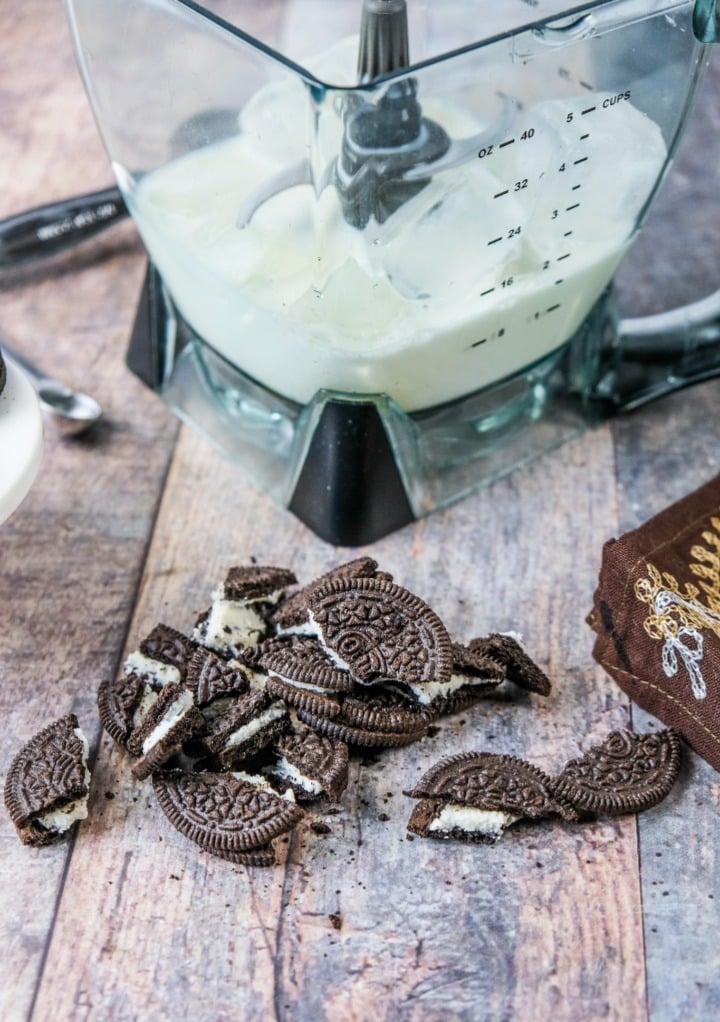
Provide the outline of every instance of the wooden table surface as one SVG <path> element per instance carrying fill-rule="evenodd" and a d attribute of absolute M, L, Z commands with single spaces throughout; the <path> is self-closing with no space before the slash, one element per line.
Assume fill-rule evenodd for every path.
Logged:
<path fill-rule="evenodd" d="M 275 869 L 247 869 L 201 854 L 161 817 L 150 785 L 133 780 L 124 758 L 99 728 L 95 690 L 159 619 L 186 630 L 229 565 L 249 560 L 290 565 L 304 581 L 353 554 L 327 546 L 257 491 L 186 428 L 124 368 L 124 355 L 145 259 L 133 225 L 127 222 L 64 256 L 0 275 L 0 331 L 56 375 L 93 393 L 107 410 L 105 423 L 91 439 L 63 442 L 48 427 L 42 472 L 24 504 L 0 529 L 0 773 L 38 727 L 72 710 L 91 739 L 93 771 L 90 814 L 70 842 L 38 851 L 22 847 L 5 813 L 0 817 L 0 1016 L 3 1020 L 268 1019 L 330 1020 L 509 1019 L 712 1019 L 720 1012 L 720 786 L 718 774 L 688 750 L 680 780 L 665 803 L 644 815 L 587 824 L 520 828 L 491 848 L 405 839 L 410 800 L 400 793 L 423 768 L 450 751 L 479 748 L 522 755 L 551 770 L 617 726 L 645 727 L 647 720 L 591 660 L 592 635 L 586 624 L 604 541 L 637 524 L 718 472 L 716 412 L 720 381 L 711 381 L 588 434 L 452 508 L 379 541 L 368 551 L 403 584 L 433 604 L 457 638 L 515 629 L 554 681 L 552 696 L 483 704 L 443 723 L 439 735 L 367 763 L 355 759 L 339 813 L 317 812 L 330 834 L 300 825 Z M 110 174 L 77 73 L 61 8 L 55 0 L 0 4 L 0 216 L 109 183 Z M 716 168 L 720 163 L 720 78 L 713 68 L 678 168 L 621 281 L 627 309 L 643 311 L 717 288 L 719 221 Z"/>

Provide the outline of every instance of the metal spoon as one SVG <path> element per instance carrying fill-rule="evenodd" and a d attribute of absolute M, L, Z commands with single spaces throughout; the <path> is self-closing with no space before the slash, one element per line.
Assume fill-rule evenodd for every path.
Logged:
<path fill-rule="evenodd" d="M 35 365 L 0 338 L 0 347 L 4 355 L 21 367 L 32 382 L 37 394 L 42 409 L 60 432 L 67 436 L 76 436 L 90 429 L 102 416 L 102 410 L 99 404 L 89 395 L 71 389 L 62 383 L 48 376 Z"/>

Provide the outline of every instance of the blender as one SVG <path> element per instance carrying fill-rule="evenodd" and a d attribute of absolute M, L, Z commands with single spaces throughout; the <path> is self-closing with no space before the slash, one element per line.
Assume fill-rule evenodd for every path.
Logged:
<path fill-rule="evenodd" d="M 84 82 L 123 197 L 147 248 L 149 264 L 127 357 L 132 370 L 272 496 L 327 541 L 339 545 L 362 545 L 451 502 L 557 445 L 599 419 L 719 372 L 720 293 L 682 309 L 637 321 L 620 319 L 613 301 L 612 276 L 633 243 L 676 150 L 720 26 L 716 5 L 708 0 L 603 0 L 575 5 L 551 0 L 253 0 L 65 0 Z"/>

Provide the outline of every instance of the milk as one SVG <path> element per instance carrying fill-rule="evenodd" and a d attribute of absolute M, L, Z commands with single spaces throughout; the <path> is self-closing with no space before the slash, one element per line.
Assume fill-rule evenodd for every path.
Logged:
<path fill-rule="evenodd" d="M 483 388 L 538 361 L 563 345 L 583 321 L 627 249 L 639 216 L 668 156 L 658 126 L 633 106 L 631 94 L 550 100 L 518 113 L 506 133 L 513 140 L 435 174 L 429 185 L 386 220 L 358 230 L 344 221 L 340 199 L 332 183 L 319 194 L 308 184 L 287 188 L 259 206 L 245 227 L 237 226 L 238 213 L 255 191 L 307 155 L 304 91 L 300 81 L 279 84 L 260 91 L 241 116 L 238 135 L 181 157 L 133 183 L 123 168 L 116 168 L 146 246 L 181 314 L 209 345 L 256 381 L 297 402 L 306 403 L 323 387 L 352 394 L 384 393 L 408 412 L 431 407 Z M 454 140 L 488 129 L 471 112 L 421 96 L 424 114 L 440 122 Z M 330 161 L 340 151 L 342 121 L 328 111 L 320 118 L 318 151 Z"/>

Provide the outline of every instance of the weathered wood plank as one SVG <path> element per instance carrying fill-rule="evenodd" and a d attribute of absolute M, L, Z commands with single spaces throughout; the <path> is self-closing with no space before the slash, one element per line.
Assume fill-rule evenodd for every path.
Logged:
<path fill-rule="evenodd" d="M 101 742 L 91 818 L 76 841 L 33 1017 L 72 1013 L 82 998 L 86 1018 L 158 1017 L 188 1010 L 194 1018 L 456 1018 L 493 1017 L 644 1017 L 644 987 L 634 821 L 517 830 L 495 848 L 453 846 L 406 839 L 405 825 L 412 803 L 401 794 L 423 768 L 450 751 L 480 747 L 526 755 L 551 769 L 626 719 L 623 697 L 592 667 L 583 617 L 591 599 L 598 546 L 615 521 L 604 480 L 612 469 L 608 432 L 602 430 L 455 508 L 375 544 L 371 552 L 404 584 L 433 603 L 455 635 L 467 637 L 496 628 L 519 628 L 557 682 L 548 702 L 526 698 L 484 705 L 443 723 L 439 736 L 353 765 L 351 783 L 337 815 L 320 814 L 332 833 L 320 836 L 303 824 L 291 839 L 286 863 L 267 872 L 233 867 L 200 854 L 159 817 L 150 788 L 132 783 L 121 757 Z M 131 647 L 159 619 L 187 629 L 229 564 L 247 558 L 293 565 L 305 580 L 347 555 L 310 536 L 294 519 L 248 487 L 192 434 L 183 433 L 166 489 L 129 638 Z M 212 987 L 212 1006 L 202 1001 L 203 981 Z"/>
<path fill-rule="evenodd" d="M 174 422 L 123 369 L 123 352 L 142 273 L 142 258 L 133 229 L 128 225 L 72 255 L 0 275 L 0 331 L 52 373 L 95 394 L 106 410 L 106 421 L 93 438 L 63 443 L 48 427 L 44 460 L 36 485 L 20 509 L 2 526 L 0 544 L 0 717 L 0 771 L 3 776 L 19 746 L 44 724 L 74 708 L 94 743 L 99 733 L 93 707 L 95 678 L 113 673 L 123 642 L 156 507 L 176 431 Z M 26 4 L 0 6 L 0 216 L 104 183 L 110 175 L 80 83 L 74 72 L 60 5 L 33 0 Z M 34 997 L 71 847 L 32 851 L 21 846 L 4 811 L 0 816 L 0 943 L 3 949 L 0 1018 L 11 1020 L 27 1017 Z M 105 266 L 113 258 L 112 274 Z"/>

